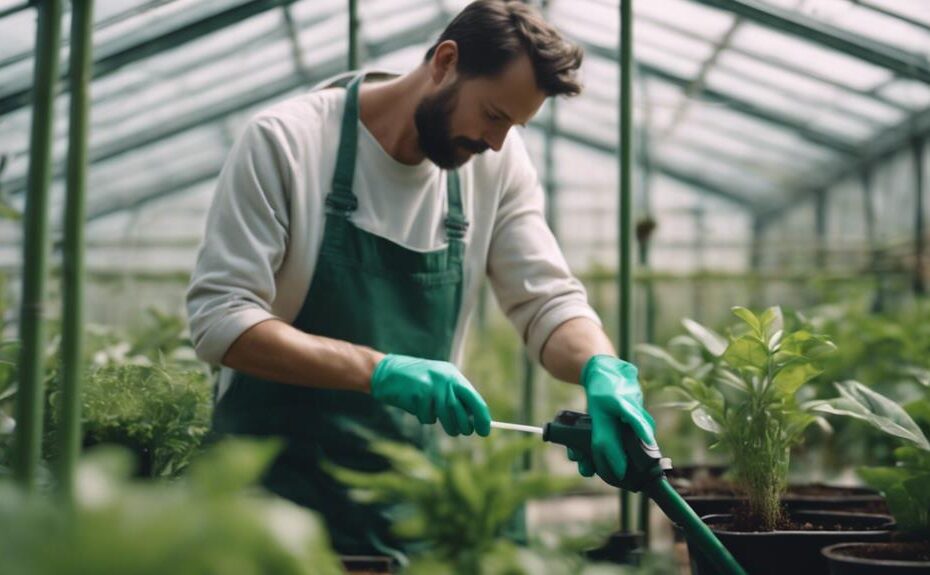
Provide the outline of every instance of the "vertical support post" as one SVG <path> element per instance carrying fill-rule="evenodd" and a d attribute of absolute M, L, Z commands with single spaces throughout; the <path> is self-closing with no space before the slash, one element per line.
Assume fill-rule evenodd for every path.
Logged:
<path fill-rule="evenodd" d="M 755 309 L 760 308 L 764 306 L 764 295 L 761 291 L 762 286 L 764 286 L 760 273 L 762 265 L 762 257 L 764 225 L 764 221 L 762 216 L 757 213 L 753 216 L 752 227 L 752 231 L 750 253 L 750 269 L 751 273 L 750 288 L 750 306 Z"/>
<path fill-rule="evenodd" d="M 358 35 L 359 28 L 358 9 L 358 0 L 348 0 L 349 25 L 348 36 L 349 37 L 348 56 L 348 70 L 357 70 L 359 66 Z"/>
<path fill-rule="evenodd" d="M 619 92 L 620 96 L 619 153 L 618 251 L 619 267 L 618 282 L 619 299 L 618 320 L 619 331 L 618 335 L 619 357 L 627 361 L 632 360 L 632 261 L 631 256 L 632 224 L 632 121 L 633 43 L 632 0 L 620 0 L 620 36 L 619 41 L 620 55 Z M 622 531 L 629 532 L 631 526 L 630 507 L 630 494 L 622 490 L 620 515 Z"/>
<path fill-rule="evenodd" d="M 827 195 L 826 190 L 818 190 L 815 197 L 815 227 L 817 251 L 816 252 L 816 266 L 821 271 L 825 271 L 827 263 L 826 229 L 827 227 L 827 216 L 826 212 L 827 206 Z"/>
<path fill-rule="evenodd" d="M 863 194 L 864 220 L 867 244 L 874 264 L 875 252 L 877 245 L 877 241 L 876 218 L 874 202 L 874 194 L 872 184 L 872 175 L 871 168 L 867 166 L 862 169 L 860 174 L 860 178 Z"/>
<path fill-rule="evenodd" d="M 61 430 L 58 439 L 57 486 L 61 495 L 69 505 L 73 500 L 75 471 L 81 443 L 80 392 L 82 372 L 83 326 L 84 239 L 88 131 L 90 110 L 89 89 L 92 60 L 93 26 L 93 0 L 73 0 L 71 22 L 70 104 L 69 143 L 67 174 L 67 190 L 64 219 L 63 267 L 63 303 L 61 392 L 60 396 Z"/>
<path fill-rule="evenodd" d="M 914 294 L 922 295 L 926 293 L 924 274 L 925 243 L 924 190 L 924 139 L 916 135 L 912 142 L 912 149 L 914 168 L 915 190 L 916 201 L 915 210 L 915 263 L 913 283 Z"/>
<path fill-rule="evenodd" d="M 19 389 L 17 394 L 14 466 L 15 477 L 27 491 L 34 491 L 38 461 L 40 457 L 43 416 L 45 335 L 43 314 L 45 302 L 49 246 L 48 199 L 52 173 L 51 167 L 53 134 L 54 103 L 58 73 L 62 8 L 60 0 L 44 0 L 37 3 L 37 30 L 33 96 L 33 115 L 30 142 L 30 154 L 24 224 L 23 271 L 19 333 L 21 344 L 19 367 Z"/>
<path fill-rule="evenodd" d="M 872 172 L 870 166 L 865 166 L 860 173 L 860 178 L 863 195 L 863 212 L 868 254 L 868 268 L 874 276 L 875 284 L 875 292 L 871 307 L 873 312 L 880 312 L 884 307 L 884 278 L 879 266 L 880 261 L 878 248 L 876 218 L 874 200 L 874 192 L 872 184 Z"/>

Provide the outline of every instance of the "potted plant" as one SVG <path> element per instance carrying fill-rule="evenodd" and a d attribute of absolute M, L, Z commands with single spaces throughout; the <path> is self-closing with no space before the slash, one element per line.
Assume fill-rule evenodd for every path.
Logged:
<path fill-rule="evenodd" d="M 908 440 L 912 444 L 895 450 L 896 465 L 892 467 L 865 467 L 858 470 L 861 477 L 870 485 L 878 489 L 886 496 L 891 511 L 897 523 L 898 531 L 891 542 L 870 544 L 854 543 L 834 545 L 823 549 L 824 556 L 830 561 L 830 572 L 836 575 L 859 574 L 865 575 L 921 573 L 930 573 L 930 443 L 923 432 L 896 434 Z M 930 400 L 924 399 L 909 406 L 912 412 L 930 415 Z M 850 409 L 848 405 L 837 405 L 835 409 L 842 410 Z"/>
<path fill-rule="evenodd" d="M 641 360 L 642 372 L 649 387 L 680 390 L 684 377 L 715 386 L 714 378 L 722 373 L 731 375 L 724 356 L 729 342 L 724 336 L 687 318 L 681 322 L 688 333 L 674 337 L 665 348 L 652 345 L 641 345 L 637 347 Z M 746 499 L 746 494 L 731 479 L 730 467 L 718 459 L 715 465 L 690 465 L 678 466 L 669 473 L 670 482 L 699 515 L 733 512 Z M 887 513 L 885 501 L 877 491 L 869 488 L 828 485 L 821 483 L 789 483 L 781 496 L 781 504 L 789 509 L 858 511 L 876 513 Z M 835 355 L 835 347 L 829 339 L 816 335 L 808 345 L 814 352 L 818 369 Z M 772 314 L 771 337 L 779 330 L 784 331 L 786 323 L 779 308 L 772 308 L 766 314 Z M 691 408 L 695 401 L 687 396 L 685 402 L 671 402 L 664 405 L 681 408 Z M 721 391 L 732 394 L 731 377 L 726 377 L 721 383 Z M 815 415 L 813 421 L 827 431 L 832 427 L 822 418 Z M 735 331 L 740 335 L 744 335 L 747 323 L 741 319 Z M 822 376 L 809 378 L 802 386 L 815 385 Z M 806 329 L 794 329 L 799 335 L 794 337 L 807 337 L 811 332 Z M 700 417 L 697 423 L 702 429 L 706 429 L 706 417 Z M 692 420 L 703 413 L 692 413 Z"/>
<path fill-rule="evenodd" d="M 745 504 L 736 513 L 704 516 L 705 520 L 742 565 L 751 573 L 822 572 L 827 564 L 818 551 L 827 544 L 846 541 L 885 540 L 893 523 L 889 516 L 820 511 L 815 512 L 785 511 L 781 499 L 786 489 L 791 448 L 801 443 L 804 431 L 815 422 L 827 426 L 821 413 L 841 413 L 827 401 L 800 402 L 797 395 L 803 386 L 820 374 L 818 360 L 835 348 L 826 337 L 803 330 L 785 331 L 781 310 L 776 306 L 759 315 L 739 306 L 732 311 L 742 325 L 726 338 L 690 320 L 685 325 L 713 361 L 678 366 L 688 374 L 670 380 L 673 388 L 687 399 L 678 406 L 690 411 L 693 422 L 717 436 L 716 448 L 731 455 L 733 483 L 745 497 Z M 906 413 L 895 403 L 885 400 L 899 411 L 894 413 L 867 412 L 877 422 Z M 694 570 L 699 573 L 712 573 L 702 557 L 692 554 Z M 678 360 L 653 347 L 644 351 L 667 362 Z"/>

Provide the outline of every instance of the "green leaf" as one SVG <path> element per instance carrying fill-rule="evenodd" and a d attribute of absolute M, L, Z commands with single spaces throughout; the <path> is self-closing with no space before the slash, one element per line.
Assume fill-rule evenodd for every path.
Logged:
<path fill-rule="evenodd" d="M 692 337 L 694 337 L 713 357 L 721 357 L 725 352 L 727 348 L 727 339 L 710 329 L 690 319 L 686 318 L 682 320 L 682 324 Z"/>
<path fill-rule="evenodd" d="M 904 406 L 905 411 L 916 421 L 930 425 L 930 400 L 926 399 L 921 399 L 909 403 Z"/>
<path fill-rule="evenodd" d="M 698 427 L 704 430 L 717 434 L 721 433 L 724 430 L 704 408 L 699 407 L 691 411 L 691 418 Z"/>
<path fill-rule="evenodd" d="M 788 395 L 792 395 L 807 382 L 821 374 L 823 372 L 816 368 L 809 363 L 804 361 L 798 361 L 787 365 L 783 367 L 778 371 L 773 380 L 774 386 L 783 393 Z"/>
<path fill-rule="evenodd" d="M 911 472 L 901 468 L 885 467 L 862 467 L 857 470 L 858 475 L 871 487 L 884 493 L 896 486 L 901 485 L 904 481 L 912 476 Z"/>
<path fill-rule="evenodd" d="M 750 310 L 744 307 L 737 306 L 732 308 L 731 312 L 739 318 L 750 327 L 753 333 L 761 340 L 765 340 L 766 338 L 762 323 L 758 317 Z"/>
<path fill-rule="evenodd" d="M 922 473 L 903 481 L 904 488 L 908 494 L 918 505 L 920 509 L 924 509 L 926 512 L 930 512 L 930 473 Z"/>
<path fill-rule="evenodd" d="M 930 472 L 930 452 L 911 446 L 903 446 L 894 450 L 895 460 L 903 467 Z"/>
<path fill-rule="evenodd" d="M 784 327 L 784 322 L 782 310 L 779 306 L 773 306 L 764 311 L 760 318 L 762 329 L 766 339 L 771 339 L 776 334 L 783 331 Z"/>
<path fill-rule="evenodd" d="M 913 377 L 917 382 L 925 387 L 930 387 L 930 370 L 919 366 L 906 366 L 902 368 L 902 372 Z"/>
<path fill-rule="evenodd" d="M 886 433 L 912 442 L 923 450 L 930 450 L 930 443 L 919 427 L 900 405 L 854 380 L 835 384 L 842 397 L 809 404 L 814 410 L 830 414 L 850 416 L 867 422 Z"/>
<path fill-rule="evenodd" d="M 686 374 L 698 366 L 690 365 L 686 365 L 680 362 L 662 348 L 651 344 L 641 344 L 636 346 L 637 353 L 650 357 L 657 360 L 672 370 L 681 374 Z"/>
<path fill-rule="evenodd" d="M 195 487 L 204 494 L 213 497 L 238 491 L 248 486 L 255 485 L 284 445 L 277 439 L 255 439 L 237 438 L 225 440 L 212 446 L 209 450 L 191 464 L 189 477 Z"/>
<path fill-rule="evenodd" d="M 750 389 L 746 381 L 731 371 L 730 370 L 721 368 L 715 372 L 714 382 L 731 388 L 744 393 L 749 393 Z"/>
<path fill-rule="evenodd" d="M 748 336 L 742 336 L 733 340 L 725 351 L 723 358 L 729 365 L 737 369 L 744 368 L 750 368 L 758 370 L 764 370 L 768 359 L 768 352 L 766 347 L 763 343 L 752 337 Z"/>

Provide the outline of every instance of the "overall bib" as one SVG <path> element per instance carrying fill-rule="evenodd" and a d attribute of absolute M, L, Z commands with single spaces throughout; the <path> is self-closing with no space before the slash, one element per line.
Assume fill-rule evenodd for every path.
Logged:
<path fill-rule="evenodd" d="M 444 222 L 448 243 L 447 247 L 427 252 L 414 251 L 356 227 L 349 219 L 358 202 L 353 190 L 359 117 L 358 96 L 362 76 L 355 77 L 348 86 L 332 190 L 327 197 L 324 235 L 311 285 L 293 326 L 305 332 L 368 346 L 385 353 L 395 353 L 448 361 L 462 297 L 464 238 L 468 223 L 464 216 L 458 176 L 453 170 L 447 173 L 448 214 Z M 366 449 L 365 440 L 348 428 L 361 427 L 381 438 L 410 443 L 424 448 L 428 429 L 404 411 L 384 405 L 359 392 L 316 389 L 272 382 L 236 371 L 229 388 L 215 407 L 213 426 L 216 433 L 283 437 L 287 445 L 263 478 L 263 485 L 277 494 L 323 514 L 335 548 L 343 555 L 385 554 L 402 546 L 390 536 L 389 510 L 384 506 L 362 505 L 350 500 L 346 489 L 319 467 L 322 461 L 362 471 L 385 471 L 387 462 Z"/>

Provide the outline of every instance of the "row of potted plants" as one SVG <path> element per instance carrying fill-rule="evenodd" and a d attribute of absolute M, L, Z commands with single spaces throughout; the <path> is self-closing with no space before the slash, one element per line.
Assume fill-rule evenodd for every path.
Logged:
<path fill-rule="evenodd" d="M 679 488 L 749 573 L 826 573 L 828 555 L 833 562 L 876 563 L 876 573 L 888 573 L 890 568 L 930 570 L 930 517 L 930 443 L 917 423 L 898 404 L 857 381 L 837 382 L 835 397 L 817 398 L 810 383 L 822 375 L 823 360 L 837 348 L 825 335 L 811 332 L 800 321 L 788 326 L 780 309 L 774 306 L 758 316 L 745 308 L 733 309 L 738 321 L 725 336 L 690 320 L 683 321 L 686 334 L 675 338 L 664 348 L 644 344 L 638 351 L 652 383 L 680 397 L 670 405 L 689 411 L 694 424 L 715 436 L 712 448 L 731 458 L 726 480 L 707 481 L 693 475 L 676 481 Z M 829 432 L 828 415 L 860 419 L 909 446 L 895 450 L 899 466 L 861 469 L 862 479 L 883 493 L 896 520 L 887 515 L 861 512 L 885 510 L 875 493 L 818 486 L 807 488 L 828 495 L 821 498 L 805 496 L 802 488 L 789 494 L 788 475 L 791 450 L 803 442 L 811 425 Z M 693 570 L 698 573 L 713 573 L 705 560 L 692 553 Z M 857 546 L 835 546 L 825 553 L 820 550 L 838 543 L 868 543 L 868 552 Z M 893 564 L 884 562 L 882 553 L 892 553 Z"/>

